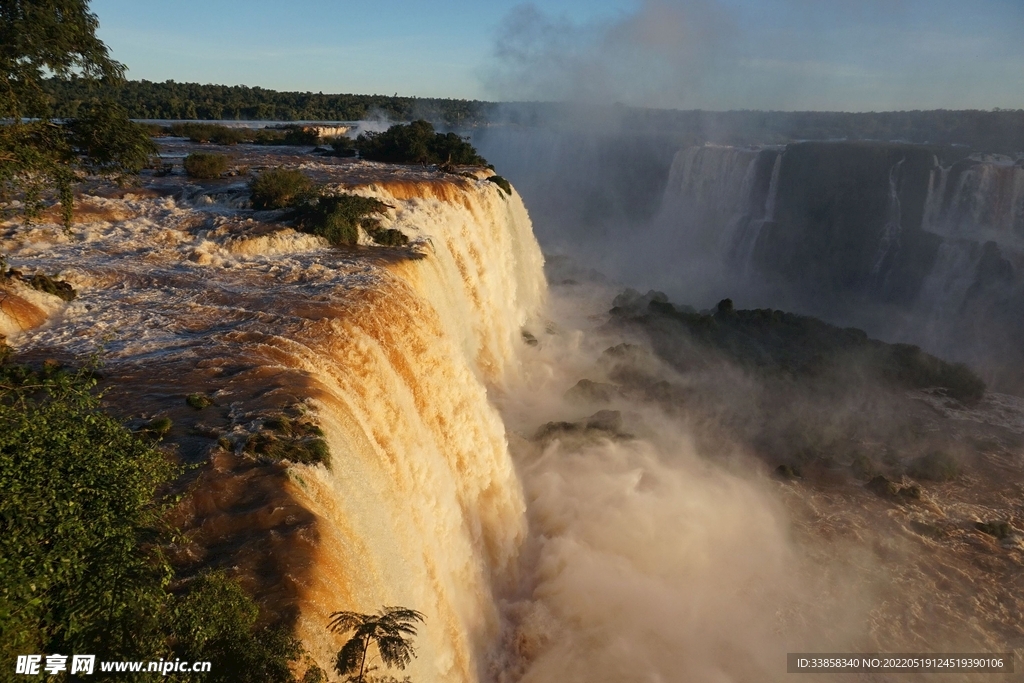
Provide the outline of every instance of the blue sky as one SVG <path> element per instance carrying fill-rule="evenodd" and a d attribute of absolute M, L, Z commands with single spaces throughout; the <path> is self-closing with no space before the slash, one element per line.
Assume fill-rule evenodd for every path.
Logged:
<path fill-rule="evenodd" d="M 100 35 L 134 78 L 255 85 L 276 89 L 495 99 L 566 99 L 616 101 L 637 105 L 714 109 L 746 108 L 864 110 L 927 108 L 1024 108 L 1024 0 L 570 0 L 558 0 L 528 5 L 510 1 L 425 3 L 408 0 L 348 1 L 178 0 L 174 3 L 131 0 L 93 0 L 91 7 L 101 20 Z"/>

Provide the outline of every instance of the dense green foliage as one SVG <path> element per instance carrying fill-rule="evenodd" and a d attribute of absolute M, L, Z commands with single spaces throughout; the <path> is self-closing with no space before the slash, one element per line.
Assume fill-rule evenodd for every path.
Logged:
<path fill-rule="evenodd" d="M 417 633 L 416 623 L 423 623 L 425 618 L 423 614 L 415 610 L 399 607 L 385 607 L 373 615 L 346 611 L 335 612 L 331 614 L 330 630 L 341 633 L 354 632 L 351 637 L 336 655 L 335 669 L 338 673 L 354 683 L 363 683 L 365 679 L 367 656 L 371 644 L 376 645 L 380 658 L 385 666 L 404 669 L 416 654 L 411 640 Z"/>
<path fill-rule="evenodd" d="M 249 186 L 253 208 L 260 210 L 278 209 L 291 206 L 314 190 L 313 184 L 309 177 L 297 169 L 273 168 L 261 173 L 250 181 Z"/>
<path fill-rule="evenodd" d="M 490 102 L 372 95 L 279 92 L 255 87 L 166 82 L 130 81 L 110 95 L 136 119 L 270 120 L 279 121 L 343 121 L 362 120 L 379 113 L 394 121 L 425 119 L 455 127 L 500 120 L 528 126 L 605 115 L 635 129 L 675 135 L 680 145 L 710 141 L 732 144 L 778 144 L 800 140 L 860 139 L 904 141 L 939 144 L 964 144 L 976 149 L 997 152 L 1024 152 L 1024 110 L 1007 111 L 952 110 L 848 113 L 830 112 L 739 111 L 722 112 L 686 111 L 549 103 L 519 103 L 500 105 Z M 43 85 L 52 102 L 55 117 L 76 117 L 79 107 L 94 96 L 89 86 L 80 79 L 47 80 Z"/>
<path fill-rule="evenodd" d="M 185 158 L 183 163 L 185 171 L 190 177 L 198 179 L 210 179 L 217 178 L 227 170 L 229 161 L 228 157 L 224 155 L 213 153 L 195 152 L 190 154 Z"/>
<path fill-rule="evenodd" d="M 447 164 L 456 165 L 486 165 L 487 163 L 468 142 L 454 133 L 436 133 L 432 124 L 425 120 L 418 120 L 408 124 L 398 124 L 391 126 L 386 132 L 361 134 L 355 142 L 361 157 L 369 160 L 396 163 Z"/>
<path fill-rule="evenodd" d="M 0 378 L 0 485 L 5 493 L 0 499 L 0 637 L 6 662 L 25 652 L 88 652 L 116 654 L 161 650 L 155 616 L 159 611 L 170 572 L 148 543 L 159 524 L 159 507 L 154 498 L 157 487 L 169 479 L 173 471 L 163 455 L 100 411 L 96 399 L 87 391 L 92 381 L 48 368 L 39 373 L 6 365 Z"/>
<path fill-rule="evenodd" d="M 380 228 L 371 224 L 367 229 L 367 233 L 375 243 L 384 246 L 404 246 L 409 243 L 409 239 L 404 233 L 399 230 L 391 228 Z"/>
<path fill-rule="evenodd" d="M 305 146 L 318 144 L 320 140 L 316 130 L 298 125 L 258 128 L 232 127 L 211 123 L 181 122 L 165 126 L 152 125 L 150 133 L 159 136 L 166 135 L 188 138 L 191 142 L 230 145 L 244 143 L 266 145 L 288 145 Z"/>
<path fill-rule="evenodd" d="M 111 95 L 130 112 L 131 118 L 178 120 L 348 121 L 362 120 L 378 113 L 392 120 L 407 121 L 417 118 L 426 118 L 452 125 L 482 122 L 493 105 L 477 101 L 371 95 L 280 92 L 257 87 L 210 85 L 172 82 L 157 83 L 144 81 L 130 81 Z M 54 99 L 56 116 L 76 116 L 79 106 L 88 100 L 90 91 L 86 83 L 76 79 L 49 80 L 45 84 L 47 94 Z"/>
<path fill-rule="evenodd" d="M 298 659 L 303 651 L 299 642 L 284 629 L 258 626 L 259 608 L 237 583 L 219 571 L 198 576 L 175 602 L 169 611 L 174 631 L 174 656 L 193 661 L 212 661 L 211 672 L 200 677 L 190 673 L 186 680 L 233 683 L 240 679 L 273 683 L 291 683 L 294 679 L 288 663 Z"/>
<path fill-rule="evenodd" d="M 30 218 L 39 212 L 48 193 L 53 192 L 62 205 L 64 226 L 70 226 L 76 170 L 120 176 L 139 171 L 156 149 L 142 129 L 128 120 L 124 109 L 100 96 L 97 87 L 102 80 L 104 93 L 113 92 L 122 80 L 124 67 L 110 58 L 106 47 L 95 35 L 98 20 L 88 9 L 88 0 L 11 0 L 0 5 L 0 120 L 9 120 L 0 127 L 0 212 L 9 212 L 16 197 L 23 200 L 21 211 Z M 64 78 L 76 75 L 82 92 L 75 117 L 64 126 L 53 122 L 52 100 L 44 86 L 46 76 Z"/>
<path fill-rule="evenodd" d="M 158 493 L 177 471 L 163 454 L 101 410 L 88 373 L 68 374 L 49 364 L 39 371 L 8 364 L 0 366 L 0 524 L 0 659 L 8 664 L 24 653 L 92 653 L 101 660 L 182 659 L 213 661 L 210 674 L 169 675 L 168 680 L 233 681 L 252 675 L 252 680 L 288 682 L 293 679 L 287 664 L 299 656 L 299 644 L 284 631 L 257 626 L 258 607 L 234 582 L 219 574 L 208 574 L 176 586 L 173 571 L 161 550 L 170 532 L 162 522 L 164 506 Z M 145 676 L 119 675 L 118 680 L 148 680 Z"/>
<path fill-rule="evenodd" d="M 379 229 L 379 220 L 371 217 L 375 214 L 382 214 L 388 208 L 386 204 L 375 199 L 346 194 L 336 194 L 313 197 L 301 203 L 295 210 L 296 224 L 304 231 L 323 237 L 333 246 L 354 245 L 358 240 L 358 228 L 363 227 L 368 233 Z"/>
<path fill-rule="evenodd" d="M 618 317 L 662 328 L 663 323 L 671 323 L 691 341 L 706 349 L 723 355 L 745 367 L 761 372 L 783 373 L 795 376 L 824 374 L 840 368 L 858 368 L 876 380 L 882 380 L 903 388 L 941 388 L 955 399 L 968 402 L 980 399 L 985 391 L 985 383 L 965 365 L 947 362 L 925 353 L 918 347 L 905 344 L 890 344 L 870 339 L 862 330 L 836 327 L 815 318 L 768 309 L 734 310 L 730 299 L 723 300 L 713 314 L 701 314 L 685 307 L 678 308 L 669 303 L 663 294 L 652 292 L 644 297 L 633 291 L 628 291 L 616 298 L 612 312 Z"/>

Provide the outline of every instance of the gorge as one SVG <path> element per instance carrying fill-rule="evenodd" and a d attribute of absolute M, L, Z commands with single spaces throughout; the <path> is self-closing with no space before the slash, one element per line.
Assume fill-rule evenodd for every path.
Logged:
<path fill-rule="evenodd" d="M 719 147 L 635 150 L 630 167 L 574 179 L 565 159 L 582 169 L 604 147 L 551 146 L 548 161 L 523 192 L 507 195 L 480 170 L 468 175 L 242 146 L 233 155 L 237 176 L 197 183 L 175 172 L 132 189 L 93 187 L 69 235 L 46 223 L 3 233 L 12 267 L 60 276 L 79 291 L 69 304 L 24 287 L 10 291 L 24 313 L 4 318 L 11 342 L 24 358 L 70 360 L 100 350 L 109 406 L 137 426 L 160 415 L 175 422 L 165 441 L 183 462 L 199 464 L 178 520 L 192 542 L 180 550 L 182 566 L 230 568 L 273 618 L 290 623 L 318 665 L 328 672 L 342 640 L 325 629 L 331 611 L 405 604 L 427 615 L 408 674 L 414 681 L 783 681 L 786 651 L 1012 651 L 1024 647 L 1019 622 L 1022 548 L 1019 464 L 1024 446 L 1024 400 L 996 390 L 962 402 L 945 385 L 886 384 L 854 350 L 821 374 L 777 373 L 772 365 L 747 366 L 678 325 L 723 325 L 732 308 L 714 301 L 732 295 L 741 306 L 791 307 L 844 325 L 885 308 L 921 312 L 930 291 L 961 322 L 964 303 L 983 297 L 1018 312 L 1021 167 L 1004 159 L 943 159 L 918 146 L 804 143 L 756 150 Z M 383 225 L 409 237 L 408 247 L 378 247 L 363 235 L 357 247 L 336 249 L 281 222 L 281 214 L 248 209 L 244 172 L 280 165 L 297 168 L 320 182 L 388 204 Z M 330 465 L 263 458 L 249 443 L 283 422 L 317 425 L 330 449 Z M 631 167 L 644 171 L 594 218 L 594 206 L 537 179 L 543 173 L 595 189 L 629 177 Z M 543 241 L 591 240 L 575 253 L 542 255 L 530 216 Z M 516 160 L 479 146 L 519 188 Z M 936 451 L 955 461 L 955 477 L 926 471 Z M 587 255 L 607 250 L 610 277 L 594 271 Z M 1011 529 L 999 539 L 975 526 L 1003 519 Z M 189 144 L 164 142 L 165 159 L 180 160 Z M 623 295 L 618 281 L 668 291 Z M 766 325 L 804 324 L 769 310 Z M 214 404 L 197 410 L 185 399 L 200 392 Z M 587 233 L 590 220 L 604 220 L 604 231 Z M 835 255 L 845 239 L 852 258 Z"/>

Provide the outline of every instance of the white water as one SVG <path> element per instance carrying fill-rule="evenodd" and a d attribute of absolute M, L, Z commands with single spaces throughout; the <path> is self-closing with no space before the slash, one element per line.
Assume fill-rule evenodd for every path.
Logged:
<path fill-rule="evenodd" d="M 778 192 L 784 152 L 779 152 L 774 161 L 762 219 L 750 221 L 744 228 L 743 233 L 737 233 L 734 239 L 736 244 L 735 259 L 740 265 L 742 273 L 749 276 L 753 274 L 754 264 L 754 259 L 760 237 L 765 225 L 775 221 L 778 198 Z"/>
<path fill-rule="evenodd" d="M 311 547 L 309 557 L 274 558 L 286 571 L 276 590 L 294 589 L 299 633 L 318 662 L 329 671 L 343 637 L 326 633 L 329 612 L 344 609 L 371 612 L 385 605 L 403 605 L 423 611 L 429 619 L 417 643 L 422 654 L 408 671 L 416 681 L 476 681 L 483 656 L 498 635 L 499 619 L 494 592 L 515 583 L 519 548 L 526 535 L 523 496 L 508 452 L 502 420 L 487 396 L 517 378 L 523 329 L 542 306 L 546 291 L 541 256 L 522 202 L 491 183 L 420 173 L 394 174 L 363 164 L 354 169 L 384 179 L 379 183 L 358 183 L 356 192 L 377 197 L 393 207 L 383 224 L 406 232 L 419 246 L 419 259 L 387 250 L 337 253 L 318 239 L 288 230 L 272 232 L 191 191 L 183 203 L 170 199 L 91 200 L 89 204 L 122 212 L 117 218 L 81 224 L 70 237 L 48 227 L 18 230 L 4 246 L 18 267 L 60 272 L 80 290 L 61 316 L 15 340 L 21 346 L 86 353 L 102 343 L 107 365 L 138 368 L 139 381 L 159 383 L 171 409 L 192 387 L 173 388 L 195 368 L 239 362 L 305 381 L 285 389 L 300 395 L 326 433 L 334 467 L 291 465 L 285 489 L 317 521 L 310 529 L 275 525 L 265 542 L 281 545 L 277 535 L 296 535 L 289 547 Z M 242 435 L 259 415 L 235 393 L 221 389 L 217 401 L 230 407 L 237 433 Z M 228 386 L 219 376 L 209 376 L 203 389 Z"/>
<path fill-rule="evenodd" d="M 886 222 L 876 254 L 875 262 L 872 268 L 872 276 L 883 279 L 879 284 L 884 285 L 885 275 L 881 275 L 889 254 L 899 250 L 903 230 L 901 201 L 899 195 L 900 171 L 906 160 L 905 156 L 890 169 L 888 181 L 889 189 L 889 205 L 887 211 Z"/>

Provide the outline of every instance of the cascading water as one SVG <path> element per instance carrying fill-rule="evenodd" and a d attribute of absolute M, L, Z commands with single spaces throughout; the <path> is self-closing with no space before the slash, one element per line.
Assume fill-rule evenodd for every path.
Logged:
<path fill-rule="evenodd" d="M 872 270 L 872 274 L 878 281 L 879 286 L 883 287 L 890 270 L 886 267 L 896 251 L 900 250 L 903 225 L 902 209 L 899 191 L 900 175 L 901 168 L 906 161 L 906 156 L 891 168 L 889 175 L 889 205 L 885 224 Z"/>
<path fill-rule="evenodd" d="M 306 164 L 307 171 L 392 206 L 384 223 L 413 238 L 414 250 L 333 251 L 317 238 L 270 226 L 190 190 L 185 206 L 171 199 L 94 200 L 123 208 L 126 220 L 81 224 L 72 237 L 42 226 L 21 231 L 6 247 L 19 266 L 64 272 L 81 295 L 68 307 L 53 306 L 54 321 L 14 338 L 17 346 L 86 354 L 102 343 L 109 375 L 122 378 L 125 410 L 170 415 L 183 425 L 203 421 L 182 435 L 191 451 L 212 463 L 187 515 L 206 557 L 235 568 L 273 612 L 294 616 L 297 631 L 318 663 L 329 671 L 343 638 L 326 630 L 332 610 L 374 611 L 386 604 L 420 609 L 429 619 L 416 644 L 423 655 L 408 669 L 414 680 L 475 682 L 500 626 L 494 593 L 515 583 L 518 550 L 526 535 L 523 497 L 507 448 L 502 420 L 487 398 L 516 377 L 523 329 L 542 306 L 546 292 L 541 255 L 521 199 L 484 180 L 358 165 L 347 175 L 336 167 Z M 332 469 L 298 464 L 256 467 L 240 455 L 246 436 L 275 414 L 296 409 L 317 420 L 331 448 Z M 191 414 L 181 398 L 194 390 L 214 395 L 223 412 Z M 210 442 L 196 443 L 194 433 L 215 434 L 235 445 L 233 454 Z"/>
<path fill-rule="evenodd" d="M 726 232 L 735 236 L 733 240 L 735 245 L 733 253 L 734 259 L 740 266 L 744 275 L 749 276 L 753 273 L 753 263 L 759 239 L 765 226 L 775 221 L 780 179 L 782 170 L 783 152 L 778 152 L 775 157 L 764 205 L 763 218 L 748 221 L 742 225 L 738 224 Z"/>

